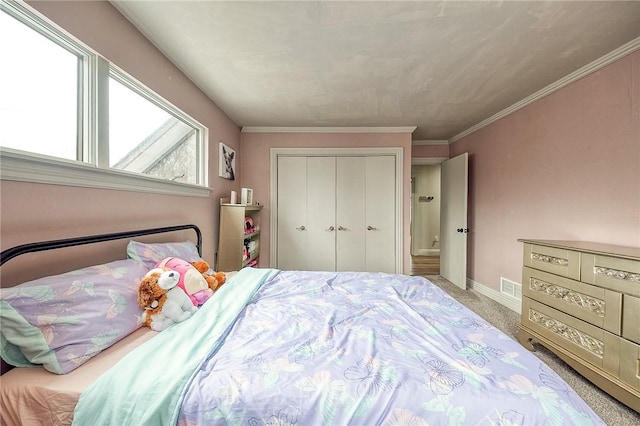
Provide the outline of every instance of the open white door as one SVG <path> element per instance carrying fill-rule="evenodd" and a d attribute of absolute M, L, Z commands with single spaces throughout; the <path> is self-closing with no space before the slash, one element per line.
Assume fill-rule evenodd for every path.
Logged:
<path fill-rule="evenodd" d="M 468 153 L 464 153 L 458 156 L 443 162 L 441 168 L 441 224 L 440 275 L 462 289 L 466 289 L 467 247 L 467 205 L 468 183 Z"/>

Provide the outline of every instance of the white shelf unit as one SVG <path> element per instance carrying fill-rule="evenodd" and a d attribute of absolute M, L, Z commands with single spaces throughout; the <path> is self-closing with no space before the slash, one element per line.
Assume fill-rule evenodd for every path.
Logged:
<path fill-rule="evenodd" d="M 253 220 L 254 224 L 259 224 L 258 216 L 263 206 L 257 205 L 231 204 L 223 202 L 220 207 L 220 220 L 217 270 L 225 272 L 236 271 L 246 266 L 252 261 L 258 258 L 260 250 L 259 243 L 260 230 L 249 233 L 245 233 L 245 218 L 249 217 Z M 250 240 L 256 242 L 257 248 L 248 258 L 244 259 L 244 250 L 245 240 Z"/>

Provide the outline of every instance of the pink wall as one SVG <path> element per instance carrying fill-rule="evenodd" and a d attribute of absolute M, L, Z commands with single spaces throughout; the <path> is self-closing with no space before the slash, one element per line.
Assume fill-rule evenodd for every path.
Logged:
<path fill-rule="evenodd" d="M 521 283 L 522 245 L 517 238 L 584 240 L 628 246 L 640 247 L 640 50 L 608 66 L 470 135 L 451 145 L 451 157 L 469 151 L 469 229 L 468 276 L 475 281 L 497 290 L 501 276 Z"/>
<path fill-rule="evenodd" d="M 34 241 L 186 223 L 194 223 L 202 229 L 204 240 L 204 258 L 212 263 L 218 235 L 219 198 L 233 189 L 239 189 L 239 181 L 228 181 L 217 176 L 218 140 L 238 150 L 240 141 L 239 128 L 209 99 L 123 17 L 111 4 L 105 1 L 80 2 L 34 1 L 29 4 L 116 65 L 198 120 L 209 129 L 209 185 L 214 188 L 210 198 L 168 196 L 152 194 L 4 181 L 0 182 L 2 202 L 0 206 L 0 247 L 4 249 L 16 245 Z M 5 285 L 41 274 L 37 267 L 26 270 L 20 265 L 27 260 L 14 259 L 2 268 L 2 284 Z M 47 265 L 47 273 L 61 272 L 73 267 L 90 264 L 91 260 L 67 256 L 62 264 Z M 122 246 L 112 248 L 111 259 L 126 257 Z M 87 246 L 82 255 L 92 250 Z"/>
<path fill-rule="evenodd" d="M 412 145 L 412 158 L 449 158 L 449 145 Z"/>
<path fill-rule="evenodd" d="M 640 52 L 636 52 L 447 147 L 452 157 L 466 151 L 470 152 L 469 249 L 468 277 L 497 290 L 501 276 L 517 281 L 521 279 L 521 244 L 515 240 L 522 237 L 589 240 L 639 247 L 640 238 Z M 409 271 L 409 194 L 411 147 L 409 134 L 241 134 L 237 126 L 106 1 L 84 2 L 29 1 L 32 6 L 111 61 L 209 128 L 209 184 L 214 188 L 210 198 L 183 197 L 4 181 L 0 182 L 0 249 L 31 241 L 191 222 L 200 226 L 204 234 L 204 258 L 212 262 L 217 243 L 218 200 L 241 186 L 254 187 L 256 199 L 264 204 L 262 267 L 269 264 L 269 148 L 274 147 L 361 147 L 402 146 L 404 150 L 404 270 Z M 237 174 L 241 180 L 229 181 L 217 177 L 217 143 L 220 139 L 239 153 Z M 2 285 L 24 279 L 27 274 L 40 275 L 38 268 L 22 269 L 20 260 L 13 260 L 2 269 Z M 60 272 L 86 263 L 84 259 L 66 256 L 63 264 L 46 265 L 48 273 Z M 441 156 L 440 147 L 413 147 L 415 157 Z M 113 247 L 112 258 L 122 258 L 122 246 Z"/>
<path fill-rule="evenodd" d="M 411 152 L 411 133 L 405 133 L 294 133 L 242 133 L 240 159 L 243 172 L 241 178 L 241 186 L 254 188 L 254 199 L 264 205 L 261 215 L 261 245 L 260 266 L 268 268 L 270 260 L 269 252 L 270 236 L 269 217 L 272 211 L 269 204 L 270 194 L 270 148 L 335 148 L 402 147 L 404 155 L 403 166 L 403 258 L 404 270 L 407 274 L 410 269 L 410 243 L 409 228 L 410 212 L 409 208 L 410 192 Z"/>

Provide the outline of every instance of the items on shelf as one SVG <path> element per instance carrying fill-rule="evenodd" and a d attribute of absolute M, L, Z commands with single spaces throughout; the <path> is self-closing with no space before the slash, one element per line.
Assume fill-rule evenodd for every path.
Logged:
<path fill-rule="evenodd" d="M 244 224 L 245 222 L 244 233 L 246 234 L 255 232 L 255 228 L 254 226 L 253 219 L 250 217 L 245 217 L 245 219 Z"/>
<path fill-rule="evenodd" d="M 259 241 L 257 240 L 253 240 L 248 238 L 244 240 L 243 249 L 243 261 L 245 261 L 256 255 L 259 251 Z"/>
<path fill-rule="evenodd" d="M 246 265 L 244 266 L 247 267 L 256 267 L 258 264 L 258 258 L 256 258 L 254 259 Z"/>
<path fill-rule="evenodd" d="M 250 205 L 254 204 L 253 203 L 253 189 L 249 188 L 241 188 L 241 204 Z"/>

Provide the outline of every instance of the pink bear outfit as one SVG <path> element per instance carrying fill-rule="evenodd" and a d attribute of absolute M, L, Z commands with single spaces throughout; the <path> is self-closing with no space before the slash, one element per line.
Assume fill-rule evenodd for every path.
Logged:
<path fill-rule="evenodd" d="M 186 293 L 195 307 L 201 305 L 213 295 L 213 290 L 210 289 L 207 282 L 200 272 L 192 265 L 188 262 L 178 258 L 172 257 L 168 257 L 157 263 L 155 267 L 165 267 L 177 272 L 180 274 L 180 279 L 177 285 Z"/>

